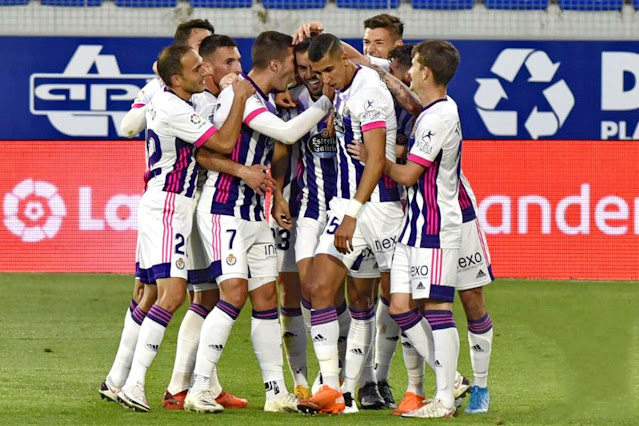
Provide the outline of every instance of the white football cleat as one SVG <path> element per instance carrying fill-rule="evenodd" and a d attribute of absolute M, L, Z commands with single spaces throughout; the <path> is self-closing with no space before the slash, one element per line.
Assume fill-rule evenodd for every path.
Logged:
<path fill-rule="evenodd" d="M 273 400 L 268 400 L 265 402 L 264 409 L 265 412 L 298 412 L 297 405 L 300 400 L 293 394 L 289 393 L 277 399 Z"/>
<path fill-rule="evenodd" d="M 352 414 L 360 412 L 355 401 L 350 391 L 343 394 L 343 395 L 345 402 L 345 410 L 342 412 L 345 414 Z"/>
<path fill-rule="evenodd" d="M 126 408 L 129 408 L 135 411 L 146 412 L 150 412 L 150 407 L 146 399 L 145 394 L 144 385 L 140 382 L 138 382 L 130 386 L 125 385 L 117 395 L 118 402 Z"/>
<path fill-rule="evenodd" d="M 206 413 L 218 413 L 224 410 L 223 406 L 216 402 L 216 399 L 213 393 L 210 389 L 199 391 L 189 391 L 184 401 L 184 410 Z"/>
<path fill-rule="evenodd" d="M 469 380 L 458 372 L 456 372 L 454 387 L 454 399 L 462 398 L 466 396 L 470 389 L 471 385 Z"/>
<path fill-rule="evenodd" d="M 107 377 L 98 390 L 100 394 L 102 399 L 106 399 L 108 401 L 114 402 L 118 402 L 117 395 L 120 389 L 115 388 L 110 382 L 109 378 Z"/>
<path fill-rule="evenodd" d="M 411 412 L 402 414 L 402 417 L 417 418 L 445 418 L 452 417 L 456 411 L 456 407 L 454 402 L 450 408 L 446 406 L 438 399 L 431 399 L 424 405 L 420 408 Z"/>

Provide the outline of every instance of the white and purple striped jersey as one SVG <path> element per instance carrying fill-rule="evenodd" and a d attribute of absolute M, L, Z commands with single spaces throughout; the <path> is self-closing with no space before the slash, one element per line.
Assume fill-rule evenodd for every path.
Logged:
<path fill-rule="evenodd" d="M 414 132 L 409 141 L 409 151 L 408 160 L 418 164 L 426 168 L 415 184 L 408 188 L 408 196 L 404 222 L 400 238 L 400 242 L 409 246 L 425 248 L 459 248 L 461 244 L 462 230 L 462 214 L 459 197 L 459 187 L 461 164 L 461 153 L 462 135 L 457 106 L 453 99 L 449 97 L 434 102 L 424 108 L 417 119 Z"/>
<path fill-rule="evenodd" d="M 194 109 L 191 103 L 182 99 L 169 89 L 155 95 L 147 107 L 146 114 L 147 127 L 146 150 L 147 169 L 145 173 L 145 181 L 148 189 L 153 188 L 190 197 L 194 196 L 197 181 L 198 167 L 193 155 L 195 147 L 201 146 L 217 130 L 215 126 L 201 117 Z"/>
<path fill-rule="evenodd" d="M 459 202 L 462 214 L 463 223 L 470 222 L 476 218 L 477 204 L 476 197 L 471 187 L 469 182 L 460 167 L 460 177 L 459 198 Z"/>
<path fill-rule="evenodd" d="M 217 104 L 217 97 L 211 91 L 206 90 L 200 93 L 197 93 L 192 96 L 191 100 L 197 113 L 203 118 L 213 124 L 213 114 Z M 200 190 L 202 189 L 206 180 L 207 170 L 204 168 L 198 165 L 197 189 Z"/>
<path fill-rule="evenodd" d="M 393 99 L 386 86 L 375 71 L 365 67 L 358 67 L 350 84 L 337 92 L 334 103 L 335 111 L 335 130 L 339 145 L 337 156 L 337 175 L 336 196 L 345 199 L 353 199 L 364 169 L 364 164 L 352 158 L 347 151 L 347 146 L 355 139 L 362 141 L 364 132 L 377 128 L 386 128 L 386 144 L 385 151 L 387 160 L 396 162 L 395 144 L 397 128 Z M 377 202 L 400 201 L 400 195 L 397 183 L 388 177 L 383 175 L 368 201 Z"/>
<path fill-rule="evenodd" d="M 336 169 L 337 141 L 335 137 L 329 135 L 326 126 L 326 120 L 321 120 L 296 146 L 300 147 L 301 171 L 298 181 L 301 193 L 298 216 L 324 220 L 326 216 L 329 202 L 335 193 L 337 178 Z M 314 102 L 306 86 L 301 85 L 290 90 L 290 94 L 297 102 L 297 109 L 288 110 L 290 117 L 300 114 L 311 106 Z"/>
<path fill-rule="evenodd" d="M 407 145 L 411 135 L 415 121 L 414 116 L 396 104 L 395 106 L 395 110 L 397 122 L 397 130 L 396 145 Z"/>
<path fill-rule="evenodd" d="M 144 107 L 151 102 L 151 101 L 156 94 L 163 92 L 166 86 L 159 76 L 147 82 L 147 83 L 138 93 L 131 106 L 131 109 L 140 108 Z"/>
<path fill-rule="evenodd" d="M 209 170 L 199 206 L 204 206 L 212 214 L 232 216 L 250 221 L 260 221 L 265 219 L 263 204 L 263 198 L 257 194 L 239 178 L 227 174 Z M 246 101 L 243 117 L 243 126 L 235 148 L 229 158 L 237 163 L 248 166 L 259 164 L 265 165 L 271 162 L 274 144 L 273 139 L 251 129 L 248 124 L 260 114 L 269 111 L 273 114 L 277 114 L 273 96 L 264 94 L 246 74 L 242 74 L 242 78 L 249 80 L 256 87 L 256 93 Z M 234 97 L 233 87 L 229 86 L 219 95 L 214 117 L 214 124 L 219 128 L 224 124 L 230 111 Z"/>

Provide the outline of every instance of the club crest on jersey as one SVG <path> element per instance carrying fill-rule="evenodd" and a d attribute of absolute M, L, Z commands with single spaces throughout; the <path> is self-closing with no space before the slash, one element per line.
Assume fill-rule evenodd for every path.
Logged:
<path fill-rule="evenodd" d="M 226 259 L 226 263 L 230 266 L 236 265 L 237 259 L 233 254 L 229 254 Z"/>
<path fill-rule="evenodd" d="M 176 267 L 180 270 L 183 270 L 186 264 L 185 263 L 184 259 L 180 257 L 180 258 L 177 259 L 175 263 Z"/>
<path fill-rule="evenodd" d="M 199 127 L 201 127 L 205 123 L 201 116 L 200 115 L 196 113 L 192 113 L 190 117 L 190 122 L 195 125 Z"/>
<path fill-rule="evenodd" d="M 335 137 L 329 135 L 328 129 L 323 129 L 318 133 L 312 134 L 308 140 L 307 145 L 309 151 L 316 157 L 322 159 L 331 158 L 335 158 L 337 154 L 337 141 Z"/>
<path fill-rule="evenodd" d="M 430 130 L 426 131 L 428 132 L 423 133 L 419 143 L 419 149 L 427 154 L 431 154 L 433 149 L 433 147 L 430 142 L 431 142 L 432 136 L 434 136 L 434 133 Z"/>

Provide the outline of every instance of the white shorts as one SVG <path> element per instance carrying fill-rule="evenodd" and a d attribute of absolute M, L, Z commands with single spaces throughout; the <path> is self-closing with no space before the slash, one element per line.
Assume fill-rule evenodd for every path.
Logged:
<path fill-rule="evenodd" d="M 349 270 L 366 247 L 371 249 L 381 272 L 390 272 L 394 250 L 403 219 L 404 214 L 400 202 L 367 202 L 361 209 L 353 236 L 353 252 L 346 254 L 340 254 L 334 246 L 334 234 L 342 220 L 346 209 L 350 200 L 338 198 L 333 198 L 330 203 L 330 209 L 327 225 L 320 239 L 316 254 L 328 254 L 340 260 Z"/>
<path fill-rule="evenodd" d="M 278 273 L 297 273 L 297 268 L 295 257 L 296 227 L 296 218 L 292 219 L 293 227 L 291 230 L 280 227 L 275 220 L 271 216 L 270 221 L 270 225 L 276 245 L 278 264 Z"/>
<path fill-rule="evenodd" d="M 466 290 L 485 286 L 494 280 L 491 265 L 491 259 L 485 235 L 478 219 L 464 223 L 462 227 L 462 241 L 457 264 L 457 277 L 456 286 L 457 290 Z"/>
<path fill-rule="evenodd" d="M 413 247 L 398 243 L 396 248 L 391 271 L 391 293 L 404 293 L 411 294 L 414 300 L 428 298 L 439 301 L 450 302 L 454 300 L 456 277 L 456 265 L 459 249 L 442 249 Z"/>
<path fill-rule="evenodd" d="M 354 278 L 371 279 L 380 278 L 381 274 L 378 265 L 374 252 L 370 248 L 366 247 L 355 261 L 347 273 L 350 276 Z"/>
<path fill-rule="evenodd" d="M 188 270 L 188 291 L 200 292 L 215 289 L 219 289 L 214 279 L 209 275 L 209 263 L 207 259 L 196 218 L 195 218 L 192 229 L 187 248 L 187 252 L 189 261 Z"/>
<path fill-rule="evenodd" d="M 149 190 L 142 195 L 139 206 L 138 215 L 137 263 L 139 268 L 137 272 L 141 282 L 145 284 L 155 284 L 157 279 L 170 278 L 178 278 L 187 279 L 188 263 L 187 247 L 192 228 L 194 199 L 173 193 L 154 190 Z"/>
<path fill-rule="evenodd" d="M 304 217 L 296 219 L 296 230 L 295 247 L 294 246 L 295 252 L 296 263 L 304 259 L 311 258 L 314 256 L 318 243 L 326 224 L 326 220 L 322 220 Z"/>
<path fill-rule="evenodd" d="M 209 266 L 209 275 L 220 284 L 231 278 L 239 278 L 249 280 L 249 291 L 275 280 L 278 274 L 277 269 L 277 254 L 272 233 L 266 221 L 249 221 L 231 216 L 221 215 L 215 215 L 197 210 L 197 221 L 201 234 Z"/>

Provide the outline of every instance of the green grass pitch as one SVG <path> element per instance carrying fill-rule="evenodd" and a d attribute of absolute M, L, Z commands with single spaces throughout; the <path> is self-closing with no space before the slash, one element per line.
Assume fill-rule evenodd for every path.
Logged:
<path fill-rule="evenodd" d="M 170 378 L 178 329 L 184 307 L 175 315 L 147 380 L 147 397 L 152 407 L 151 413 L 135 413 L 101 400 L 96 390 L 109 369 L 117 348 L 125 310 L 128 305 L 133 283 L 132 276 L 76 274 L 1 274 L 0 282 L 0 424 L 204 424 L 368 424 L 415 423 L 421 420 L 395 418 L 389 411 L 365 412 L 352 416 L 310 417 L 293 414 L 267 414 L 262 411 L 264 400 L 263 385 L 250 342 L 250 309 L 246 306 L 234 329 L 219 366 L 220 380 L 227 390 L 249 399 L 249 408 L 210 415 L 163 410 L 160 399 Z M 491 397 L 490 413 L 484 415 L 461 415 L 457 418 L 431 421 L 435 423 L 484 424 L 560 424 L 639 425 L 639 283 L 601 282 L 566 282 L 499 280 L 485 290 L 495 329 L 494 345 L 489 382 Z M 455 312 L 461 343 L 459 370 L 464 374 L 471 375 L 466 334 L 466 322 L 459 305 Z M 401 398 L 406 383 L 399 349 L 391 373 L 391 383 L 397 400 Z M 434 389 L 433 375 L 426 373 L 427 394 Z M 311 376 L 317 371 L 317 363 L 310 361 Z M 287 369 L 287 382 L 292 390 L 292 382 Z"/>

